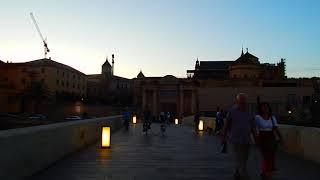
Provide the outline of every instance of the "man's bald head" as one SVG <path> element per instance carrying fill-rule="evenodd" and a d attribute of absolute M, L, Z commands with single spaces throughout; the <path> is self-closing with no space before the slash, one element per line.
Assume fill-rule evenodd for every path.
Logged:
<path fill-rule="evenodd" d="M 243 93 L 238 93 L 240 94 L 237 94 L 236 98 L 236 102 L 239 108 L 244 109 L 246 108 L 247 98 L 247 94 Z"/>

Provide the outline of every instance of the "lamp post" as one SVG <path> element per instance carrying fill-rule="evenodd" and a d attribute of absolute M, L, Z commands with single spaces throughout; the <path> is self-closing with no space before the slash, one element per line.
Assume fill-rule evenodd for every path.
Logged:
<path fill-rule="evenodd" d="M 109 126 L 106 126 L 102 127 L 102 134 L 101 147 L 104 148 L 110 148 L 111 142 L 111 133 L 110 128 Z"/>
<path fill-rule="evenodd" d="M 176 117 L 175 119 L 175 124 L 178 125 L 179 123 L 178 119 Z"/>

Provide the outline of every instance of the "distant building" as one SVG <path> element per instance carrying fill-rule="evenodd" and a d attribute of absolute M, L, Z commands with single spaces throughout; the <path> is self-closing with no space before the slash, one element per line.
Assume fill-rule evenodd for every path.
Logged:
<path fill-rule="evenodd" d="M 285 74 L 285 60 L 281 59 L 279 63 L 275 64 L 264 63 L 260 63 L 259 58 L 247 52 L 244 54 L 242 50 L 240 57 L 233 61 L 199 61 L 197 58 L 194 70 L 187 70 L 188 78 L 192 79 L 200 83 L 197 89 L 199 104 L 199 111 L 212 111 L 218 107 L 222 107 L 228 109 L 234 101 L 236 94 L 242 92 L 248 94 L 248 108 L 252 111 L 256 111 L 257 100 L 258 96 L 261 100 L 270 102 L 275 113 L 280 114 L 286 114 L 290 108 L 310 104 L 315 97 L 314 80 L 310 79 L 288 79 Z"/>
<path fill-rule="evenodd" d="M 269 64 L 267 63 L 261 64 L 258 58 L 247 51 L 245 54 L 242 50 L 240 57 L 234 61 L 202 61 L 196 60 L 195 69 L 193 70 L 187 70 L 188 76 L 197 79 L 221 79 L 219 80 L 226 79 L 263 79 L 267 80 L 278 79 L 286 79 L 285 72 L 285 60 L 281 58 L 281 61 L 275 65 L 276 64 Z"/>
<path fill-rule="evenodd" d="M 196 84 L 193 80 L 189 79 L 181 78 L 177 78 L 171 75 L 167 75 L 163 77 L 145 77 L 141 71 L 134 80 L 134 90 L 133 88 L 134 96 L 134 104 L 142 111 L 149 109 L 156 119 L 161 112 L 169 112 L 177 117 L 181 117 L 194 114 L 196 112 L 197 108 L 198 101 L 197 97 Z"/>
<path fill-rule="evenodd" d="M 2 84 L 2 89 L 6 88 L 10 88 L 11 93 L 2 93 L 8 95 L 9 106 L 13 106 L 17 108 L 11 108 L 13 112 L 18 112 L 22 110 L 25 105 L 20 105 L 28 102 L 22 98 L 26 98 L 27 95 L 31 93 L 32 89 L 34 84 L 41 84 L 41 86 L 45 92 L 47 97 L 48 97 L 48 101 L 55 101 L 58 96 L 63 94 L 67 96 L 72 96 L 80 98 L 86 98 L 87 84 L 87 80 L 85 74 L 71 67 L 58 62 L 54 61 L 50 59 L 40 59 L 32 61 L 20 63 L 0 63 L 0 80 Z"/>
<path fill-rule="evenodd" d="M 248 93 L 248 109 L 253 112 L 256 112 L 258 97 L 262 101 L 268 101 L 271 105 L 274 113 L 278 115 L 288 115 L 289 109 L 310 106 L 315 100 L 316 95 L 314 81 L 313 79 L 290 79 L 285 76 L 285 60 L 281 59 L 279 63 L 275 64 L 261 63 L 257 57 L 247 52 L 243 54 L 243 50 L 240 57 L 233 61 L 200 61 L 197 59 L 194 70 L 187 70 L 188 78 L 177 78 L 171 75 L 160 77 L 147 77 L 140 71 L 134 80 L 133 94 L 134 92 L 134 104 L 143 111 L 148 108 L 156 118 L 162 112 L 171 112 L 177 116 L 181 117 L 191 115 L 198 111 L 213 114 L 217 107 L 227 110 L 233 105 L 237 93 Z"/>
<path fill-rule="evenodd" d="M 109 62 L 107 57 L 106 60 L 103 64 L 101 74 L 93 74 L 87 75 L 88 83 L 88 88 L 87 95 L 89 99 L 89 100 L 94 101 L 99 100 L 112 102 L 117 101 L 120 103 L 126 98 L 132 98 L 132 85 L 133 83 L 131 79 L 123 78 L 125 77 L 115 76 L 114 73 L 114 55 L 112 55 L 112 66 Z"/>

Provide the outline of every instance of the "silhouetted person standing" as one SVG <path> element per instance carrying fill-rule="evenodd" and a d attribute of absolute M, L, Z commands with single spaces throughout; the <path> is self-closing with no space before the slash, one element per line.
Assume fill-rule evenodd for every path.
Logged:
<path fill-rule="evenodd" d="M 226 118 L 225 112 L 222 108 L 220 111 L 220 121 L 221 119 L 220 124 L 220 130 L 222 130 L 224 126 L 224 122 L 225 116 Z"/>
<path fill-rule="evenodd" d="M 144 119 L 143 126 L 143 131 L 146 132 L 149 128 L 150 130 L 151 122 L 151 113 L 148 107 L 146 107 L 143 113 L 144 118 L 142 119 Z"/>
<path fill-rule="evenodd" d="M 127 131 L 129 129 L 130 117 L 130 113 L 128 107 L 126 107 L 123 113 L 123 122 L 124 120 L 123 124 Z"/>
<path fill-rule="evenodd" d="M 200 119 L 200 115 L 199 111 L 197 111 L 194 117 L 195 131 L 197 134 L 198 132 L 198 127 Z"/>
<path fill-rule="evenodd" d="M 215 127 L 215 133 L 218 134 L 221 128 L 221 114 L 219 106 L 216 111 Z"/>

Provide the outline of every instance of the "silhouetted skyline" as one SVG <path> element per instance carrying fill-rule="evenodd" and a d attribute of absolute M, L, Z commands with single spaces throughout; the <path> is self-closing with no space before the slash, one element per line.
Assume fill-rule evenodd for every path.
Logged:
<path fill-rule="evenodd" d="M 170 74 L 180 77 L 186 77 L 186 70 L 192 68 L 197 57 L 201 60 L 234 60 L 240 56 L 242 45 L 259 58 L 261 62 L 276 63 L 282 58 L 287 58 L 287 73 L 288 77 L 319 76 L 320 65 L 319 61 L 320 49 L 319 43 L 320 37 L 320 14 L 318 10 L 320 3 L 316 1 L 255 1 L 251 0 L 237 1 L 213 1 L 209 0 L 195 1 L 187 0 L 145 1 L 141 0 L 135 1 L 124 0 L 116 1 L 104 1 L 100 0 L 86 1 L 23 1 L 12 0 L 0 2 L 1 27 L 0 32 L 0 60 L 7 61 L 20 62 L 43 58 L 43 45 L 28 14 L 33 11 L 44 36 L 48 38 L 48 44 L 51 51 L 49 55 L 55 60 L 71 66 L 87 74 L 98 73 L 107 55 L 111 58 L 111 54 L 115 54 L 115 74 L 131 78 L 136 76 L 141 69 L 146 76 L 159 76 Z"/>

